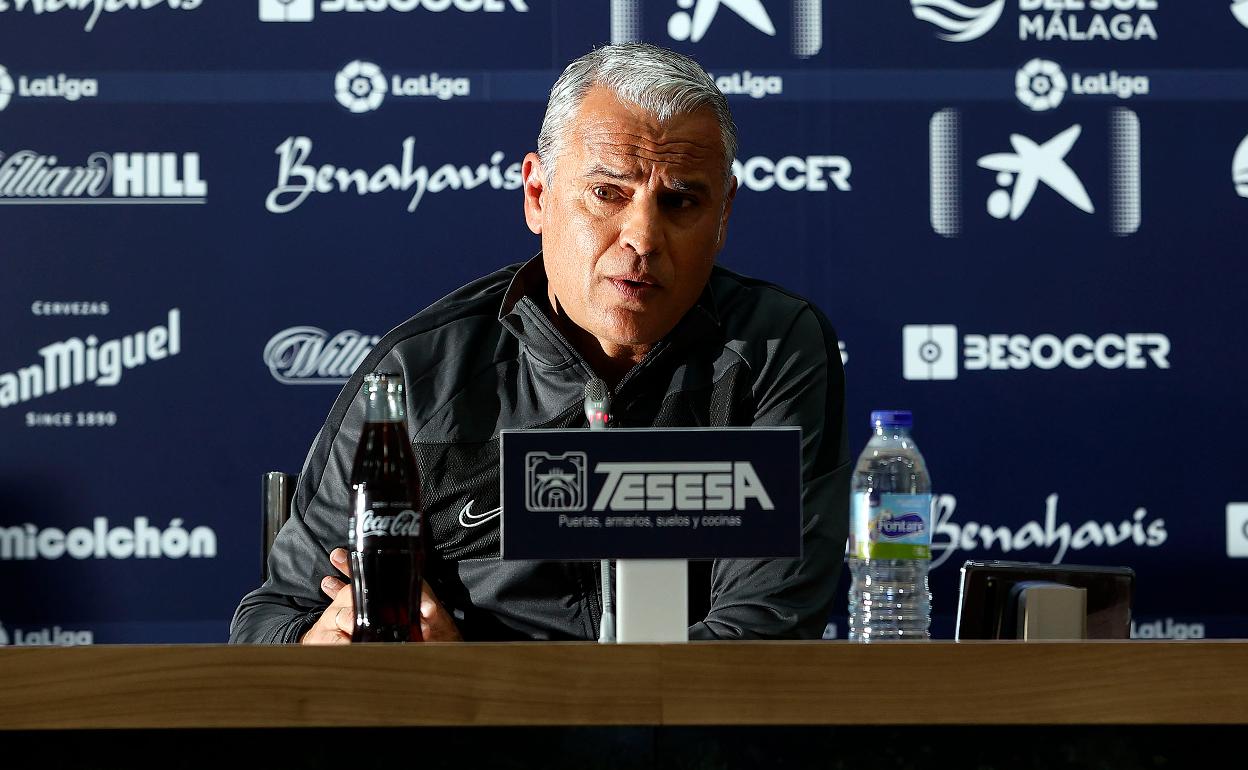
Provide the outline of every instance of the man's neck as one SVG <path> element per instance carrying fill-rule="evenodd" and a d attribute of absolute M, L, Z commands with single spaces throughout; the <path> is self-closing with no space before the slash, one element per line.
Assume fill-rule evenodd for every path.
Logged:
<path fill-rule="evenodd" d="M 582 356 L 596 375 L 613 387 L 633 368 L 643 360 L 653 345 L 618 345 L 603 341 L 578 325 L 562 312 L 554 293 L 548 293 L 546 306 L 543 308 L 555 325 L 568 341 Z"/>

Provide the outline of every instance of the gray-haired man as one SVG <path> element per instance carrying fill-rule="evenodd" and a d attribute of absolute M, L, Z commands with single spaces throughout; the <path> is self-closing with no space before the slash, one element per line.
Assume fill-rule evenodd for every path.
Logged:
<path fill-rule="evenodd" d="M 615 424 L 625 427 L 658 426 L 799 425 L 803 430 L 803 558 L 794 560 L 725 560 L 690 566 L 690 639 L 819 637 L 835 592 L 847 530 L 849 461 L 843 415 L 843 376 L 836 338 L 825 318 L 808 302 L 772 285 L 733 274 L 713 264 L 724 241 L 737 185 L 730 172 L 738 141 L 726 101 L 703 70 L 690 59 L 648 44 L 600 47 L 569 65 L 552 90 L 537 149 L 523 163 L 525 222 L 542 240 L 542 252 L 526 263 L 505 268 L 457 291 L 396 328 L 381 341 L 341 393 L 303 468 L 292 514 L 270 554 L 270 580 L 242 600 L 232 626 L 232 642 L 348 643 L 352 620 L 344 550 L 350 464 L 363 421 L 362 376 L 378 367 L 401 371 L 409 384 L 408 427 L 421 468 L 426 518 L 434 544 L 421 615 L 426 640 L 596 639 L 603 610 L 597 564 L 499 561 L 498 433 L 503 428 L 584 427 L 584 384 L 596 375 L 611 384 Z"/>

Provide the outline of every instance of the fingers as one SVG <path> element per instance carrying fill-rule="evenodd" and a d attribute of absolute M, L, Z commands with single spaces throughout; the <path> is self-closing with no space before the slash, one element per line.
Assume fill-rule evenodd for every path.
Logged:
<path fill-rule="evenodd" d="M 329 596 L 331 600 L 336 599 L 339 594 L 348 584 L 343 581 L 339 580 L 331 576 L 327 576 L 321 580 L 321 588 L 323 592 Z"/>
<path fill-rule="evenodd" d="M 428 581 L 422 581 L 422 591 L 420 608 L 422 637 L 426 641 L 463 641 L 455 622 L 430 588 Z"/>
<path fill-rule="evenodd" d="M 300 641 L 304 644 L 312 645 L 325 644 L 349 644 L 354 630 L 354 617 L 353 594 L 347 583 L 331 576 L 326 576 L 321 583 L 321 588 L 332 600 L 331 604 L 324 610 L 313 626 Z"/>
<path fill-rule="evenodd" d="M 335 548 L 330 552 L 329 557 L 332 565 L 346 576 L 350 578 L 351 574 L 348 553 L 345 548 Z"/>

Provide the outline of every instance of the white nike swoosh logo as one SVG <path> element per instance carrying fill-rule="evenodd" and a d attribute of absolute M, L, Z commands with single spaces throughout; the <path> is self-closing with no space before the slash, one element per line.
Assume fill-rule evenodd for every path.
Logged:
<path fill-rule="evenodd" d="M 501 514 L 501 507 L 495 508 L 484 512 L 480 514 L 473 514 L 471 510 L 476 500 L 469 500 L 460 512 L 459 517 L 459 523 L 463 526 L 469 528 L 480 526 L 488 521 L 497 517 Z"/>

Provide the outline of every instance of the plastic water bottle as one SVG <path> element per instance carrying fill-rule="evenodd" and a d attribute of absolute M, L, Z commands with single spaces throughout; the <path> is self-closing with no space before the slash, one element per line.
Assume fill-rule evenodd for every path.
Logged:
<path fill-rule="evenodd" d="M 858 460 L 852 482 L 848 560 L 852 576 L 849 598 L 849 640 L 865 642 L 930 638 L 930 593 L 927 578 L 931 555 L 931 486 L 926 464 L 911 435 L 913 417 L 910 411 L 875 411 L 870 414 L 873 434 Z"/>

